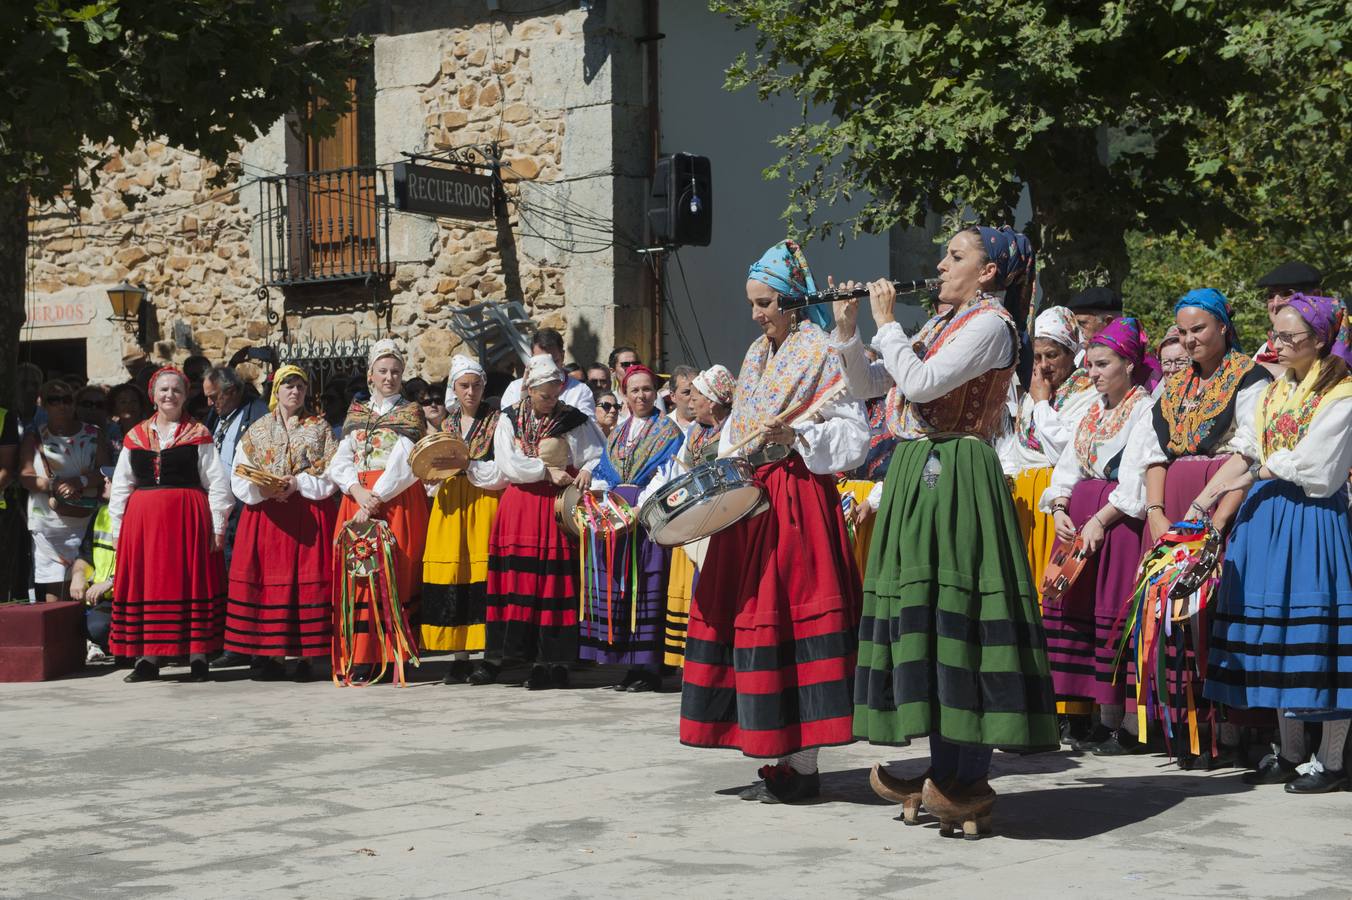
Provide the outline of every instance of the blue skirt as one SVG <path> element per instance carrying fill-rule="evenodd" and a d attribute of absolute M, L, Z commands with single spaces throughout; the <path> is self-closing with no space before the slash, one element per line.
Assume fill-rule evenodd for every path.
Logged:
<path fill-rule="evenodd" d="M 1239 510 L 1227 550 L 1212 620 L 1212 641 L 1204 695 L 1211 700 L 1238 707 L 1299 709 L 1312 711 L 1352 710 L 1352 528 L 1346 487 L 1327 499 L 1310 498 L 1293 482 L 1270 480 L 1256 482 Z"/>

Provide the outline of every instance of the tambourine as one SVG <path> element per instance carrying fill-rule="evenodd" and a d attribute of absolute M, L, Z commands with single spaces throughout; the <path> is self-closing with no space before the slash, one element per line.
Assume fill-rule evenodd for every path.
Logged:
<path fill-rule="evenodd" d="M 1059 544 L 1052 554 L 1044 573 L 1041 590 L 1044 605 L 1056 604 L 1072 586 L 1084 568 L 1091 555 L 1085 545 L 1083 537 L 1077 533 L 1075 540 L 1068 545 L 1063 542 Z"/>
<path fill-rule="evenodd" d="M 470 457 L 468 445 L 459 435 L 447 432 L 440 432 L 420 439 L 414 447 L 409 456 L 410 468 L 419 479 L 426 482 L 440 482 L 460 474 L 469 465 Z"/>
<path fill-rule="evenodd" d="M 1207 580 L 1213 576 L 1220 564 L 1222 541 L 1220 534 L 1207 520 L 1200 523 L 1205 529 L 1205 536 L 1200 547 L 1193 551 L 1183 570 L 1171 586 L 1168 595 L 1170 600 L 1177 602 L 1189 598 L 1199 590 Z M 1175 608 L 1175 618 L 1183 618 Z"/>
<path fill-rule="evenodd" d="M 258 467 L 242 463 L 237 463 L 234 469 L 234 473 L 245 480 L 262 488 L 280 491 L 285 489 L 287 483 L 284 479 Z"/>

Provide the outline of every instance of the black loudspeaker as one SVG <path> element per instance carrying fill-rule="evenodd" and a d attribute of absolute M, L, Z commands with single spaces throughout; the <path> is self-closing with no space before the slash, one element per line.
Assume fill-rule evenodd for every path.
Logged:
<path fill-rule="evenodd" d="M 659 158 L 656 163 L 647 209 L 647 216 L 651 244 L 709 246 L 712 233 L 712 194 L 711 165 L 708 157 L 677 153 Z"/>

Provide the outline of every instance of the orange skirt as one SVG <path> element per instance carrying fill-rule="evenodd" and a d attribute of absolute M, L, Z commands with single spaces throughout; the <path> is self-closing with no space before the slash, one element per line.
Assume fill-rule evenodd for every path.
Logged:
<path fill-rule="evenodd" d="M 394 556 L 396 583 L 399 597 L 411 634 L 417 635 L 416 617 L 422 582 L 422 563 L 429 519 L 428 499 L 421 483 L 415 483 L 396 497 L 387 501 L 380 516 L 388 525 L 398 544 Z M 381 649 L 372 636 L 369 610 L 373 607 L 369 586 L 359 582 L 354 588 L 357 612 L 353 663 L 359 665 L 381 663 Z M 343 494 L 334 538 L 359 510 L 359 506 L 351 496 Z M 334 633 L 338 634 L 342 584 L 336 583 L 334 587 Z M 382 473 L 381 469 L 359 473 L 360 483 L 370 490 Z"/>

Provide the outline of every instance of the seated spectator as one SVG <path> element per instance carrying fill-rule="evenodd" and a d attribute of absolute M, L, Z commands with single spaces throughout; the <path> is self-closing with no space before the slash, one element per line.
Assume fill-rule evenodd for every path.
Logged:
<path fill-rule="evenodd" d="M 109 645 L 112 608 L 112 594 L 115 566 L 115 546 L 111 530 L 111 513 L 108 505 L 113 469 L 110 465 L 101 470 L 104 480 L 103 502 L 94 518 L 93 527 L 87 531 L 76 560 L 71 569 L 70 598 L 86 604 L 85 620 L 86 638 L 88 643 L 86 663 L 97 663 L 110 660 Z"/>

